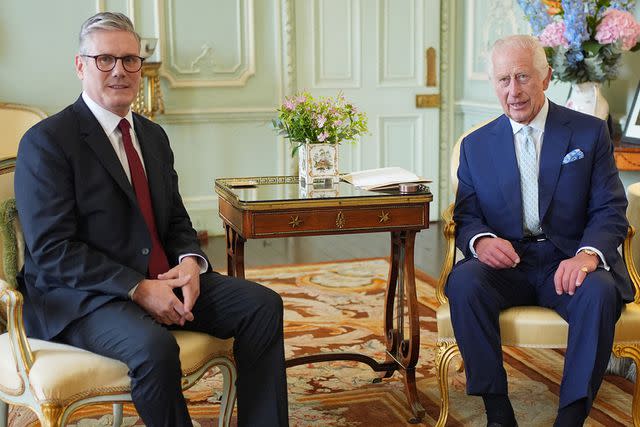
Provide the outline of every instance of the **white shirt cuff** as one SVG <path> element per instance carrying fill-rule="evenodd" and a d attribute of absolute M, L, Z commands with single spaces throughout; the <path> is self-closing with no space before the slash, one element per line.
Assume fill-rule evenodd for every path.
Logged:
<path fill-rule="evenodd" d="M 200 274 L 201 274 L 205 273 L 208 269 L 209 266 L 207 261 L 205 258 L 198 254 L 193 254 L 189 253 L 189 254 L 180 255 L 178 259 L 179 263 L 186 257 L 195 257 L 197 258 L 197 262 L 200 268 Z"/>
<path fill-rule="evenodd" d="M 208 264 L 207 260 L 198 254 L 186 254 L 179 256 L 179 263 L 186 257 L 193 256 L 191 257 L 196 257 L 196 260 L 200 268 L 200 274 L 205 273 L 208 269 Z M 128 293 L 129 299 L 132 299 L 133 295 L 137 289 L 140 283 L 137 283 Z"/>
<path fill-rule="evenodd" d="M 606 261 L 601 251 L 594 247 L 588 246 L 583 246 L 585 247 L 581 247 L 576 251 L 576 255 L 581 251 L 584 249 L 588 249 L 594 251 L 599 257 L 601 261 L 598 267 L 601 267 L 608 271 L 610 270 L 610 268 L 606 262 Z"/>
<path fill-rule="evenodd" d="M 138 282 L 128 293 L 129 299 L 132 299 L 133 295 L 137 289 L 137 288 L 140 284 L 140 282 Z"/>
<path fill-rule="evenodd" d="M 469 243 L 469 248 L 472 254 L 475 258 L 477 258 L 477 254 L 474 248 L 474 246 L 475 242 L 478 238 L 486 236 L 497 237 L 495 234 L 486 232 L 488 233 L 480 233 L 472 237 Z"/>

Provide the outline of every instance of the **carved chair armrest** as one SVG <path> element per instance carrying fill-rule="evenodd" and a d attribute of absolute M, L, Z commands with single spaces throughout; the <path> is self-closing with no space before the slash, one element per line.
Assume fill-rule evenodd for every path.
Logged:
<path fill-rule="evenodd" d="M 27 377 L 30 369 L 34 362 L 34 357 L 27 339 L 24 327 L 23 318 L 23 298 L 20 292 L 11 288 L 11 285 L 0 278 L 0 302 L 3 306 L 2 310 L 6 317 L 6 326 L 12 354 L 18 373 L 24 382 L 28 384 Z"/>
<path fill-rule="evenodd" d="M 449 302 L 444 292 L 444 289 L 449 275 L 455 263 L 456 252 L 455 239 L 455 233 L 456 225 L 453 219 L 454 204 L 450 204 L 448 208 L 442 213 L 443 223 L 443 232 L 445 239 L 446 249 L 445 258 L 442 266 L 441 271 L 436 288 L 436 298 L 441 305 Z"/>
<path fill-rule="evenodd" d="M 640 276 L 636 268 L 633 256 L 632 241 L 635 234 L 635 227 L 629 225 L 627 235 L 624 242 L 623 241 L 622 250 L 623 258 L 635 290 L 635 294 L 634 303 L 640 304 Z"/>

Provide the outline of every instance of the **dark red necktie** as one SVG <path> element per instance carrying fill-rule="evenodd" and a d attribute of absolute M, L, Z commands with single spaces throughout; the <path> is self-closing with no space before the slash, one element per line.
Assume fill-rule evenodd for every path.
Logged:
<path fill-rule="evenodd" d="M 159 238 L 155 221 L 148 182 L 141 161 L 140 157 L 134 148 L 130 134 L 130 124 L 126 119 L 122 119 L 117 126 L 121 132 L 130 171 L 132 185 L 136 194 L 138 204 L 143 216 L 151 236 L 152 244 L 149 261 L 148 272 L 150 278 L 156 279 L 159 274 L 167 272 L 169 268 L 168 260 Z"/>

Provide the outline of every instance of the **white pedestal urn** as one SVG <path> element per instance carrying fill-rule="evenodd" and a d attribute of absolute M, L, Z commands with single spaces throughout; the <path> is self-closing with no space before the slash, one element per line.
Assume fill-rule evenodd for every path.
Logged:
<path fill-rule="evenodd" d="M 326 186 L 330 186 L 339 182 L 338 159 L 338 144 L 320 143 L 304 143 L 298 148 L 299 164 L 299 176 L 300 186 L 306 187 L 315 185 Z"/>
<path fill-rule="evenodd" d="M 571 91 L 565 107 L 594 116 L 604 120 L 607 120 L 609 109 L 608 103 L 601 93 L 601 84 L 596 82 L 586 82 L 582 83 L 573 83 L 571 87 Z"/>

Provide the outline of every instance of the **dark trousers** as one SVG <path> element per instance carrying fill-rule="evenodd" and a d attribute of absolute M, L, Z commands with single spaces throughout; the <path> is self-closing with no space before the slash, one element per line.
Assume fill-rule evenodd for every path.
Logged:
<path fill-rule="evenodd" d="M 283 306 L 281 296 L 269 289 L 255 283 L 214 273 L 205 273 L 200 276 L 201 292 L 193 309 L 194 321 L 172 328 L 203 332 L 219 338 L 235 337 L 234 352 L 238 372 L 237 387 L 238 426 L 288 426 L 287 388 L 284 361 L 283 326 Z M 178 346 L 169 329 L 157 323 L 133 301 L 114 301 L 103 306 L 94 312 L 72 323 L 55 339 L 121 361 L 128 365 L 131 381 L 133 402 L 145 425 L 152 427 L 179 427 L 192 425 L 180 384 L 181 373 Z"/>
<path fill-rule="evenodd" d="M 466 259 L 455 266 L 449 278 L 446 288 L 456 340 L 465 364 L 467 380 L 467 393 L 472 395 L 493 394 L 507 394 L 507 379 L 503 364 L 499 325 L 499 312 L 512 306 L 537 305 L 553 309 L 569 323 L 568 343 L 560 392 L 560 409 L 581 398 L 587 398 L 587 408 L 590 408 L 602 381 L 612 348 L 615 324 L 620 315 L 623 302 L 610 273 L 601 268 L 589 274 L 573 296 L 556 294 L 553 279 L 560 261 L 567 258 L 547 239 L 543 242 L 513 243 L 522 261 L 516 268 L 496 270 L 473 258 Z"/>

